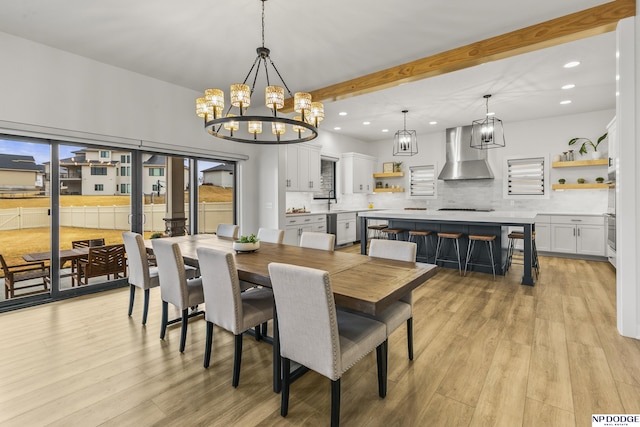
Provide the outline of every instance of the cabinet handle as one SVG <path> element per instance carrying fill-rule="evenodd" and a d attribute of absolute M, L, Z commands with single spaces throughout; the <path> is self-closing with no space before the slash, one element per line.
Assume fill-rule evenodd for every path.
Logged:
<path fill-rule="evenodd" d="M 577 235 L 580 236 L 580 230 L 578 227 L 577 231 Z"/>
<path fill-rule="evenodd" d="M 359 186 L 360 191 L 361 190 L 363 190 L 363 186 L 361 183 Z"/>
<path fill-rule="evenodd" d="M 312 219 L 308 218 L 307 218 L 303 221 L 308 222 Z"/>
<path fill-rule="evenodd" d="M 313 182 L 314 181 L 309 181 L 309 188 L 313 188 L 314 187 Z"/>
<path fill-rule="evenodd" d="M 349 227 L 350 223 L 346 222 L 348 223 L 345 223 L 345 228 L 348 229 L 349 229 Z"/>
<path fill-rule="evenodd" d="M 576 230 L 574 227 L 573 232 L 573 236 L 576 236 Z"/>
<path fill-rule="evenodd" d="M 571 219 L 572 222 L 580 222 L 583 220 L 579 219 Z"/>

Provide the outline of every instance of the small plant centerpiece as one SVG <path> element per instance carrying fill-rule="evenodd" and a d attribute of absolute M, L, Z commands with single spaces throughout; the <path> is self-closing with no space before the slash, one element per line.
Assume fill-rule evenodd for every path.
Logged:
<path fill-rule="evenodd" d="M 559 184 L 564 184 L 566 183 L 566 179 L 562 178 L 558 180 Z"/>
<path fill-rule="evenodd" d="M 252 234 L 248 236 L 242 236 L 237 240 L 233 242 L 233 249 L 239 252 L 250 252 L 258 250 L 260 247 L 260 242 L 255 234 Z"/>
<path fill-rule="evenodd" d="M 164 233 L 159 232 L 155 232 L 151 234 L 150 238 L 153 239 L 160 238 L 164 236 Z"/>
<path fill-rule="evenodd" d="M 603 181 L 606 180 L 602 177 L 597 177 L 595 180 L 596 182 L 601 184 L 605 182 Z"/>
<path fill-rule="evenodd" d="M 608 133 L 605 133 L 599 137 L 595 143 L 591 139 L 583 137 L 573 138 L 568 142 L 568 146 L 572 146 L 581 142 L 582 142 L 581 147 L 580 145 L 579 153 L 583 155 L 587 154 L 587 150 L 588 146 L 593 147 L 593 151 L 592 156 L 595 160 L 601 158 L 602 154 L 601 152 L 598 152 L 598 147 L 601 142 L 607 137 Z"/>

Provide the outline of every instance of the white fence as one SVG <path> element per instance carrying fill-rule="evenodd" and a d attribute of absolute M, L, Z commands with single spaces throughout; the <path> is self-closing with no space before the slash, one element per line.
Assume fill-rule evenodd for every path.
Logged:
<path fill-rule="evenodd" d="M 130 206 L 84 206 L 80 207 L 60 207 L 60 225 L 68 227 L 122 230 L 130 230 L 129 220 Z M 0 209 L 0 231 L 50 227 L 48 208 L 25 208 L 19 207 L 11 209 Z M 199 232 L 215 232 L 219 223 L 233 223 L 233 202 L 204 202 L 198 204 Z M 163 219 L 166 215 L 165 210 L 165 204 L 144 205 L 145 224 L 144 231 L 164 231 L 165 224 Z M 188 217 L 188 205 L 185 203 L 185 211 Z"/>

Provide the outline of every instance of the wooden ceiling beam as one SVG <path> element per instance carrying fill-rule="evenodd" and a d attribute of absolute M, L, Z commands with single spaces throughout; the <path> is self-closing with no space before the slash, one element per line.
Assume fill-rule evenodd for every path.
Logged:
<path fill-rule="evenodd" d="M 490 62 L 592 36 L 614 31 L 619 20 L 636 14 L 636 0 L 616 0 L 601 5 L 477 42 L 400 65 L 319 89 L 310 92 L 314 101 L 329 102 L 344 99 L 459 70 Z M 293 101 L 290 97 L 285 102 L 284 112 L 293 112 Z"/>

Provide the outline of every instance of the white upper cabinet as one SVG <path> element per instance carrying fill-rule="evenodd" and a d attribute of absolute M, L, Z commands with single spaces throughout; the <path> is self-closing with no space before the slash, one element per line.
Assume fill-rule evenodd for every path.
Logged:
<path fill-rule="evenodd" d="M 347 194 L 356 193 L 372 193 L 374 188 L 374 183 L 373 174 L 377 160 L 375 157 L 357 153 L 344 153 L 342 156 L 343 170 L 343 193 Z"/>
<path fill-rule="evenodd" d="M 286 148 L 287 157 L 286 164 L 286 181 L 285 183 L 286 191 L 303 191 L 314 192 L 319 190 L 320 186 L 320 148 L 314 146 L 302 144 L 288 144 Z"/>

